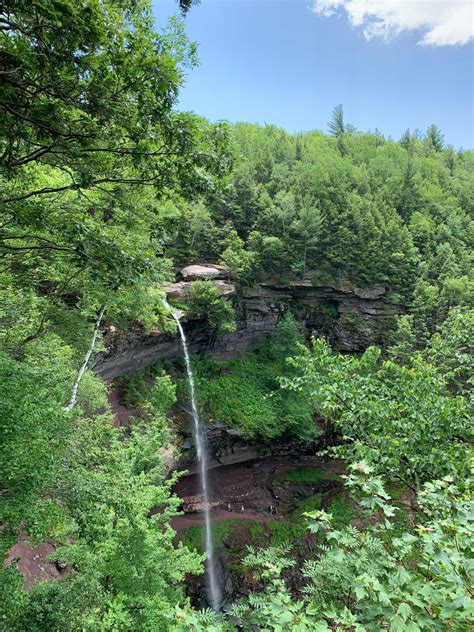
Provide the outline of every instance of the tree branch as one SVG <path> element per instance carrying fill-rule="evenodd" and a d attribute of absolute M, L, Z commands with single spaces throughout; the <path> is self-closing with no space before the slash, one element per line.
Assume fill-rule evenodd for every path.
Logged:
<path fill-rule="evenodd" d="M 45 188 L 3 200 L 0 200 L 1 203 L 7 203 L 21 201 L 39 195 L 61 192 L 68 190 L 77 190 L 81 188 L 88 189 L 95 187 L 99 184 L 125 184 L 143 186 L 153 186 L 158 182 L 157 178 L 142 179 L 138 178 L 104 178 L 92 181 L 88 187 L 81 187 L 79 184 L 65 185 L 61 187 L 53 188 L 45 187 Z"/>

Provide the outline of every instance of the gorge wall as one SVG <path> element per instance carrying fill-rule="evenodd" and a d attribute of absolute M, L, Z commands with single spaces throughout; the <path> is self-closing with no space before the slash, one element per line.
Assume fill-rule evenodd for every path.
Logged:
<path fill-rule="evenodd" d="M 337 287 L 318 287 L 305 280 L 283 286 L 275 283 L 263 283 L 253 288 L 236 286 L 231 283 L 217 279 L 212 281 L 227 300 L 232 300 L 236 311 L 236 331 L 217 338 L 204 321 L 194 320 L 183 321 L 190 353 L 203 352 L 218 360 L 230 360 L 252 349 L 257 343 L 269 338 L 286 311 L 290 310 L 301 326 L 307 338 L 314 336 L 326 338 L 331 345 L 345 352 L 360 352 L 372 344 L 381 344 L 400 308 L 390 300 L 390 294 L 383 285 L 371 288 Z M 111 328 L 105 333 L 105 344 L 108 351 L 96 357 L 94 368 L 104 379 L 112 379 L 131 370 L 141 370 L 157 362 L 175 361 L 183 356 L 178 336 L 160 332 L 145 334 L 138 327 L 124 332 Z M 168 296 L 184 299 L 191 283 L 190 278 L 168 285 Z"/>

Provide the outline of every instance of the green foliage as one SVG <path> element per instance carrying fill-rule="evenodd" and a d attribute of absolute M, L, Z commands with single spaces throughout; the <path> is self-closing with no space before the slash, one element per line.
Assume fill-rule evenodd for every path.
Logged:
<path fill-rule="evenodd" d="M 296 600 L 292 597 L 281 575 L 293 563 L 288 554 L 290 549 L 273 549 L 258 552 L 251 550 L 246 562 L 266 584 L 264 592 L 251 594 L 248 599 L 234 606 L 230 611 L 244 630 L 252 630 L 254 625 L 264 625 L 271 630 L 279 630 L 290 624 L 292 629 L 311 630 L 349 629 L 358 631 L 383 629 L 387 626 L 400 632 L 454 629 L 467 629 L 474 611 L 470 590 L 472 578 L 472 554 L 468 543 L 472 535 L 472 487 L 457 487 L 449 478 L 427 483 L 418 496 L 420 510 L 417 527 L 401 534 L 393 527 L 396 510 L 385 491 L 381 480 L 373 477 L 369 467 L 360 463 L 354 466 L 352 475 L 348 479 L 349 488 L 361 494 L 360 501 L 370 514 L 376 509 L 385 517 L 380 522 L 370 523 L 364 530 L 351 526 L 332 527 L 333 517 L 321 510 L 307 513 L 310 530 L 326 543 L 319 545 L 314 559 L 305 561 L 301 572 L 306 584 Z"/>
<path fill-rule="evenodd" d="M 450 390 L 455 393 L 467 394 L 472 390 L 474 371 L 474 309 L 452 308 L 445 322 L 441 324 L 437 332 L 432 336 L 425 352 L 425 357 L 442 371 L 445 379 Z"/>
<path fill-rule="evenodd" d="M 265 591 L 251 596 L 230 610 L 244 630 L 262 622 L 261 616 L 265 616 L 270 629 L 279 629 L 290 622 L 294 625 L 302 622 L 303 629 L 328 630 L 348 625 L 351 630 L 379 630 L 386 626 L 399 631 L 419 630 L 467 629 L 474 612 L 472 596 L 472 553 L 469 543 L 473 536 L 472 505 L 472 480 L 468 478 L 473 459 L 467 443 L 469 401 L 457 393 L 465 393 L 469 384 L 462 379 L 457 383 L 454 376 L 465 376 L 467 331 L 470 327 L 469 315 L 457 308 L 425 353 L 441 365 L 441 356 L 445 355 L 451 370 L 444 377 L 430 364 L 401 346 L 406 366 L 380 361 L 376 350 L 370 349 L 360 358 L 343 357 L 330 351 L 323 341 L 314 341 L 312 353 L 301 346 L 301 355 L 290 363 L 299 371 L 295 377 L 282 379 L 283 385 L 314 401 L 318 410 L 333 421 L 342 433 L 345 444 L 334 450 L 353 459 L 349 475 L 344 477 L 356 505 L 342 492 L 329 503 L 328 513 L 318 508 L 319 498 L 309 498 L 309 529 L 318 542 L 311 559 L 305 561 L 301 573 L 307 583 L 296 597 L 292 597 L 282 576 L 287 561 L 278 564 L 278 551 L 253 554 L 247 560 L 266 581 Z M 406 480 L 417 493 L 409 508 L 404 504 L 392 501 L 385 489 L 383 479 L 376 472 L 391 480 Z M 297 480 L 314 480 L 312 470 L 299 475 Z M 400 500 L 407 490 L 400 486 L 395 495 Z M 359 527 L 349 525 L 355 516 Z M 298 541 L 298 534 L 292 532 L 292 542 Z"/>
<path fill-rule="evenodd" d="M 254 542 L 262 541 L 262 525 L 257 521 L 245 519 L 233 519 L 220 522 L 215 522 L 212 526 L 212 539 L 215 547 L 222 546 L 222 542 L 227 541 L 227 547 L 231 546 L 228 540 L 231 535 L 237 531 L 241 532 L 244 531 L 248 532 Z M 205 539 L 204 528 L 201 526 L 195 526 L 180 531 L 180 540 L 188 549 L 197 551 L 200 553 L 205 553 Z"/>
<path fill-rule="evenodd" d="M 136 372 L 131 372 L 122 376 L 116 380 L 116 384 L 121 388 L 121 399 L 124 405 L 133 409 L 140 408 L 144 411 L 168 411 L 176 399 L 176 387 L 170 377 L 163 370 L 159 370 L 158 373 L 154 370 L 153 377 L 146 378 L 142 373 Z"/>
<path fill-rule="evenodd" d="M 302 200 L 301 206 L 298 211 L 295 219 L 291 225 L 291 229 L 296 235 L 296 240 L 301 243 L 303 252 L 302 267 L 302 275 L 305 276 L 308 252 L 317 247 L 320 235 L 323 220 L 318 202 L 307 197 Z"/>
<path fill-rule="evenodd" d="M 208 320 L 211 327 L 221 334 L 230 332 L 235 330 L 235 313 L 230 303 L 220 296 L 218 290 L 210 281 L 204 280 L 200 280 L 192 282 L 190 296 L 186 305 L 187 309 L 192 317 Z"/>
<path fill-rule="evenodd" d="M 267 529 L 270 534 L 270 546 L 276 548 L 295 545 L 303 540 L 306 529 L 305 525 L 300 518 L 303 511 L 299 512 L 294 521 L 277 521 L 268 523 Z"/>
<path fill-rule="evenodd" d="M 192 258 L 219 257 L 228 264 L 236 278 L 247 284 L 274 276 L 284 283 L 307 270 L 316 279 L 344 285 L 369 286 L 382 283 L 396 291 L 405 305 L 413 304 L 419 325 L 426 323 L 428 334 L 445 318 L 448 308 L 455 305 L 468 305 L 472 290 L 472 253 L 473 243 L 472 205 L 473 169 L 472 152 L 456 152 L 451 148 L 443 148 L 441 132 L 432 125 L 424 140 L 415 134 L 405 134 L 400 143 L 385 139 L 378 133 L 364 134 L 344 123 L 342 106 L 337 106 L 330 127 L 335 139 L 318 132 L 291 135 L 273 126 L 236 125 L 233 130 L 238 154 L 233 175 L 220 196 L 206 203 L 208 234 L 213 235 L 214 245 L 204 238 L 201 252 L 193 251 Z M 437 296 L 428 301 L 422 294 L 424 287 L 435 288 Z M 184 228 L 178 239 L 186 240 Z"/>
<path fill-rule="evenodd" d="M 34 533 L 45 534 L 63 519 L 63 511 L 58 501 L 47 492 L 56 480 L 60 468 L 64 444 L 69 441 L 71 434 L 70 416 L 64 409 L 66 396 L 64 375 L 61 370 L 67 361 L 67 350 L 57 349 L 56 364 L 52 361 L 51 367 L 44 367 L 33 358 L 27 363 L 21 363 L 2 353 L 0 357 L 0 375 L 2 438 L 0 447 L 1 455 L 2 502 L 0 520 L 6 527 L 15 528 L 21 525 Z"/>
<path fill-rule="evenodd" d="M 296 516 L 300 516 L 306 512 L 317 510 L 321 509 L 323 497 L 322 493 L 317 493 L 312 495 L 305 499 L 297 501 L 297 508 L 294 512 Z"/>
<path fill-rule="evenodd" d="M 329 503 L 328 510 L 331 514 L 333 519 L 333 524 L 338 528 L 349 525 L 354 514 L 354 509 L 352 501 L 351 501 L 344 492 L 340 493 Z"/>
<path fill-rule="evenodd" d="M 393 336 L 395 341 L 388 351 L 390 359 L 397 361 L 397 362 L 406 366 L 410 365 L 413 355 L 413 354 L 417 347 L 417 338 L 414 329 L 414 317 L 411 315 L 402 315 L 397 318 L 397 329 Z"/>
<path fill-rule="evenodd" d="M 175 547 L 169 521 L 175 514 L 180 501 L 170 494 L 175 477 L 166 480 L 166 448 L 169 440 L 164 417 L 155 410 L 155 418 L 143 424 L 135 424 L 125 440 L 105 416 L 78 416 L 62 435 L 46 435 L 55 418 L 49 400 L 44 399 L 48 418 L 36 417 L 36 433 L 50 444 L 47 448 L 30 441 L 22 478 L 29 472 L 30 485 L 18 485 L 2 519 L 5 525 L 28 527 L 35 535 L 49 534 L 59 548 L 56 554 L 74 569 L 65 581 L 40 584 L 29 592 L 21 607 L 16 609 L 11 629 L 85 630 L 126 628 L 168 630 L 168 614 L 182 598 L 181 583 L 186 573 L 201 572 L 200 558 L 183 547 Z M 24 451 L 14 446 L 7 446 L 8 453 L 13 447 L 17 465 Z M 25 391 L 29 377 L 19 379 Z M 20 474 L 18 468 L 9 467 L 10 475 L 15 471 Z M 55 391 L 49 386 L 50 398 Z M 38 460 L 42 454 L 45 464 Z M 152 508 L 159 512 L 151 515 Z"/>
<path fill-rule="evenodd" d="M 251 274 L 255 258 L 253 253 L 249 252 L 244 249 L 244 242 L 238 235 L 236 231 L 232 229 L 226 237 L 224 241 L 224 249 L 220 256 L 220 262 L 227 267 L 232 278 L 238 281 L 247 282 L 251 279 Z"/>
<path fill-rule="evenodd" d="M 148 389 L 146 379 L 141 373 L 135 372 L 131 372 L 116 380 L 117 385 L 122 388 L 121 402 L 129 408 L 136 408 L 145 403 Z"/>
<path fill-rule="evenodd" d="M 215 189 L 231 163 L 226 126 L 213 126 L 193 115 L 175 112 L 173 107 L 185 68 L 195 63 L 195 50 L 184 34 L 182 21 L 174 18 L 162 34 L 154 31 L 150 2 L 99 2 L 60 0 L 51 6 L 37 0 L 13 2 L 5 9 L 3 35 L 6 70 L 0 134 L 4 148 L 0 170 L 4 219 L 0 231 L 0 257 L 2 261 L 2 285 L 7 288 L 5 307 L 7 314 L 4 337 L 9 349 L 16 353 L 36 338 L 52 330 L 66 340 L 71 331 L 80 336 L 102 305 L 107 304 L 106 318 L 122 327 L 139 320 L 146 330 L 163 323 L 163 308 L 155 287 L 168 275 L 171 262 L 164 255 L 164 246 L 171 240 L 182 201 Z M 16 322 L 10 318 L 16 303 L 22 313 Z"/>
<path fill-rule="evenodd" d="M 400 316 L 397 321 L 397 331 L 395 335 L 395 343 L 388 350 L 390 358 L 409 366 L 417 352 L 428 361 L 437 367 L 444 375 L 447 386 L 451 392 L 468 395 L 472 388 L 472 376 L 474 371 L 472 341 L 474 337 L 474 310 L 458 306 L 450 309 L 445 319 L 437 328 L 434 334 L 426 340 L 421 337 L 413 315 Z"/>
<path fill-rule="evenodd" d="M 336 136 L 340 136 L 346 131 L 346 127 L 344 123 L 343 106 L 340 104 L 334 107 L 331 120 L 328 124 L 328 128 L 331 133 Z"/>
<path fill-rule="evenodd" d="M 292 392 L 300 393 L 311 402 L 319 413 L 335 424 L 346 443 L 333 450 L 352 461 L 362 458 L 370 461 L 389 479 L 400 479 L 414 489 L 419 489 L 420 482 L 455 472 L 465 476 L 469 451 L 467 440 L 470 431 L 471 405 L 467 398 L 449 394 L 447 378 L 432 365 L 418 357 L 414 358 L 410 367 L 401 366 L 390 361 L 380 361 L 380 352 L 374 348 L 368 349 L 360 358 L 345 356 L 332 352 L 323 340 L 313 340 L 312 352 L 300 346 L 301 354 L 290 362 L 297 372 L 296 377 L 281 378 L 281 384 Z"/>
<path fill-rule="evenodd" d="M 12 566 L 1 571 L 6 583 L 6 630 L 170 630 L 176 605 L 185 601 L 181 586 L 186 573 L 200 573 L 202 557 L 174 545 L 170 522 L 180 501 L 171 494 L 172 481 L 166 469 L 172 452 L 164 412 L 174 400 L 174 387 L 166 375 L 156 376 L 152 387 L 135 378 L 128 383 L 128 402 L 143 408 L 145 422 L 135 421 L 127 437 L 114 427 L 107 409 L 104 384 L 87 370 L 79 386 L 77 405 L 71 413 L 65 410 L 78 369 L 91 342 L 91 324 L 104 304 L 108 321 L 124 327 L 138 321 L 146 331 L 165 324 L 160 286 L 171 267 L 163 249 L 172 238 L 183 201 L 216 189 L 231 163 L 226 126 L 212 126 L 196 116 L 173 111 L 184 69 L 195 62 L 194 46 L 188 43 L 180 20 L 173 20 L 163 33 L 154 32 L 150 2 L 20 2 L 10 3 L 4 12 L 3 39 L 6 69 L 0 130 L 2 145 L 1 181 L 3 210 L 0 243 L 2 297 L 0 374 L 2 393 L 2 522 L 5 533 L 29 533 L 34 538 L 48 538 L 72 570 L 65 581 L 43 583 L 22 594 L 18 575 Z M 96 350 L 104 350 L 100 338 Z"/>
<path fill-rule="evenodd" d="M 472 620 L 472 487 L 468 478 L 473 362 L 473 153 L 445 147 L 442 132 L 433 124 L 424 135 L 405 133 L 400 143 L 360 132 L 344 122 L 342 105 L 335 108 L 329 127 L 333 137 L 315 131 L 293 136 L 273 126 L 235 125 L 213 124 L 175 107 L 185 71 L 196 63 L 195 46 L 186 39 L 181 19 L 172 19 L 164 31 L 155 31 L 150 0 L 16 0 L 2 10 L 3 60 L 0 185 L 2 190 L 0 340 L 0 409 L 1 547 L 3 555 L 21 533 L 52 544 L 71 570 L 65 580 L 40 583 L 25 593 L 15 565 L 1 566 L 2 629 L 23 631 L 194 630 L 220 631 L 261 629 L 411 631 L 466 630 Z M 285 357 L 297 354 L 298 326 L 287 314 L 271 340 L 243 359 L 221 365 L 203 360 L 196 361 L 198 394 L 207 416 L 225 421 L 248 437 L 312 439 L 318 434 L 313 415 L 318 412 L 338 431 L 341 442 L 333 451 L 354 463 L 345 483 L 358 499 L 355 506 L 343 492 L 328 502 L 318 493 L 300 503 L 290 522 L 274 521 L 269 526 L 273 548 L 250 552 L 247 561 L 267 588 L 225 613 L 194 612 L 182 591 L 185 575 L 202 573 L 203 556 L 175 543 L 170 523 L 179 505 L 168 470 L 172 450 L 166 412 L 175 400 L 175 388 L 167 374 L 129 375 L 121 382 L 126 404 L 138 410 L 127 435 L 114 427 L 102 381 L 87 369 L 79 385 L 77 407 L 65 409 L 99 312 L 118 327 L 169 330 L 160 289 L 176 264 L 220 259 L 235 280 L 249 285 L 272 276 L 287 284 L 300 274 L 314 282 L 356 286 L 387 285 L 407 308 L 385 362 L 373 348 L 360 357 L 338 356 L 319 340 L 285 365 Z M 195 282 L 188 307 L 194 317 L 206 319 L 217 332 L 234 330 L 234 311 L 209 282 Z M 311 558 L 299 570 L 282 543 L 304 541 L 303 511 L 313 536 L 306 541 Z M 381 477 L 415 491 L 410 511 L 391 501 Z M 306 585 L 295 597 L 282 577 L 295 572 Z M 215 528 L 216 541 L 228 536 L 235 525 L 223 523 Z M 302 471 L 297 481 L 318 482 L 319 471 Z M 247 525 L 253 540 L 261 541 L 261 525 Z M 364 324 L 350 315 L 344 319 L 357 333 Z M 196 549 L 198 531 L 183 536 Z M 95 351 L 105 351 L 100 331 Z M 184 14 L 193 1 L 178 1 Z"/>
<path fill-rule="evenodd" d="M 198 357 L 193 363 L 196 372 L 200 406 L 206 418 L 223 421 L 231 427 L 237 428 L 247 437 L 273 438 L 284 435 L 310 439 L 316 436 L 320 432 L 313 421 L 312 407 L 295 395 L 284 394 L 278 387 L 277 377 L 285 368 L 285 359 L 294 349 L 299 336 L 298 326 L 289 312 L 278 326 L 272 339 L 244 357 L 236 360 L 220 364 Z"/>
<path fill-rule="evenodd" d="M 426 131 L 425 140 L 428 146 L 437 152 L 442 151 L 444 144 L 444 136 L 441 131 L 436 125 L 432 124 Z"/>
<path fill-rule="evenodd" d="M 196 63 L 195 46 L 187 41 L 181 20 L 173 19 L 164 33 L 154 31 L 150 2 L 76 2 L 61 0 L 50 6 L 36 0 L 32 2 L 14 2 L 5 12 L 5 61 L 8 65 L 5 81 L 4 115 L 0 132 L 6 143 L 4 158 L 5 171 L 26 171 L 31 164 L 37 163 L 60 168 L 67 176 L 67 180 L 39 189 L 21 187 L 11 196 L 13 200 L 65 190 L 89 189 L 102 184 L 147 183 L 162 187 L 167 180 L 189 186 L 199 169 L 209 167 L 212 159 L 209 153 L 189 155 L 197 129 L 195 117 L 171 111 L 185 70 Z"/>

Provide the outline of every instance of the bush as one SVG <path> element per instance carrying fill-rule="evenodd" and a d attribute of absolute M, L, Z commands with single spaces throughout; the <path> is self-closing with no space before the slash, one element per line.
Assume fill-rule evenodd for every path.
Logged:
<path fill-rule="evenodd" d="M 209 325 L 219 333 L 227 333 L 235 330 L 235 312 L 230 303 L 220 296 L 218 291 L 210 281 L 206 281 L 199 280 L 192 283 L 190 299 L 187 305 L 188 311 L 191 316 L 199 319 L 208 320 Z"/>
<path fill-rule="evenodd" d="M 227 363 L 219 364 L 200 357 L 193 362 L 198 380 L 198 394 L 201 407 L 208 417 L 222 421 L 231 427 L 240 429 L 246 436 L 270 438 L 286 435 L 306 439 L 314 438 L 321 430 L 314 424 L 311 405 L 296 394 L 280 391 L 276 377 L 288 371 L 285 361 L 286 356 L 292 353 L 299 338 L 298 326 L 289 313 L 278 326 L 272 339 L 244 357 Z"/>
<path fill-rule="evenodd" d="M 169 376 L 162 370 L 158 370 L 153 377 L 147 380 L 143 374 L 138 372 L 131 372 L 119 378 L 115 383 L 122 388 L 122 394 L 121 399 L 123 404 L 129 408 L 146 408 L 156 413 L 159 412 L 163 413 L 167 412 L 176 400 L 176 387 Z"/>

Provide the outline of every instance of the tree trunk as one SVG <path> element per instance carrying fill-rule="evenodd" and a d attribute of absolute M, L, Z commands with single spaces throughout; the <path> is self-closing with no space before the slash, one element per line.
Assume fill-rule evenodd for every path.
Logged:
<path fill-rule="evenodd" d="M 77 400 L 77 394 L 79 385 L 86 370 L 89 361 L 95 346 L 97 336 L 98 332 L 105 309 L 105 303 L 101 308 L 98 318 L 95 325 L 92 338 L 91 343 L 87 352 L 84 358 L 84 361 L 80 369 L 72 390 L 71 397 L 69 403 L 66 407 L 66 411 L 71 411 L 75 405 Z"/>

